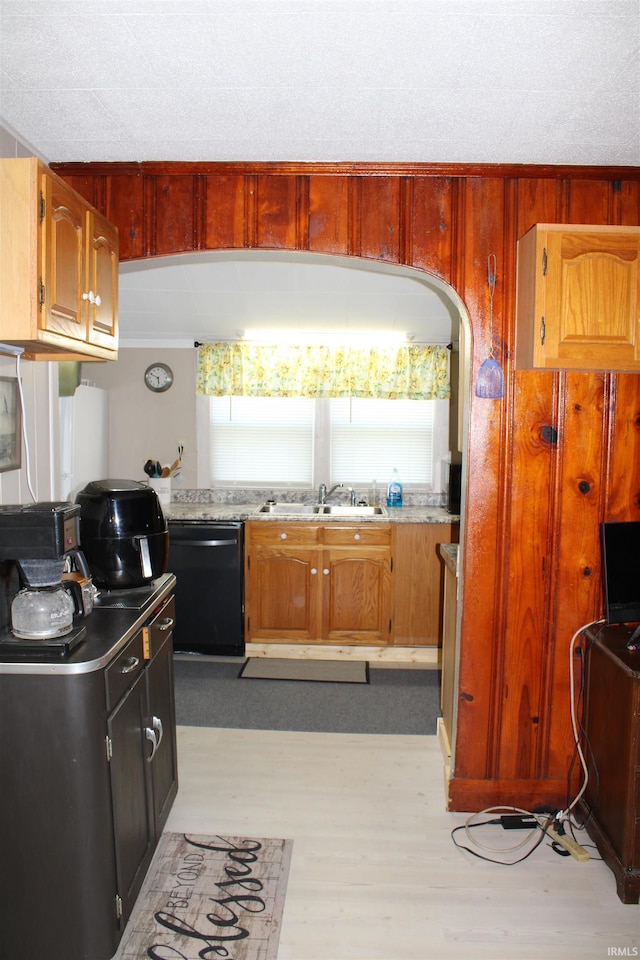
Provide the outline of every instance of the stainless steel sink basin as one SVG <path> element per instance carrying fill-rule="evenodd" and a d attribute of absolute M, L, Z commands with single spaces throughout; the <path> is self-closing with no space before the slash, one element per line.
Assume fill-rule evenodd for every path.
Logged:
<path fill-rule="evenodd" d="M 387 516 L 387 509 L 382 506 L 359 506 L 327 504 L 290 503 L 282 502 L 266 502 L 256 512 L 284 516 L 336 516 L 347 517 Z"/>
<path fill-rule="evenodd" d="M 315 515 L 322 511 L 322 506 L 317 504 L 294 503 L 274 502 L 267 502 L 261 506 L 258 512 L 281 515 Z"/>
<path fill-rule="evenodd" d="M 321 509 L 323 513 L 327 515 L 334 515 L 347 517 L 380 516 L 387 516 L 386 508 L 381 506 L 362 506 L 340 505 L 324 504 Z"/>

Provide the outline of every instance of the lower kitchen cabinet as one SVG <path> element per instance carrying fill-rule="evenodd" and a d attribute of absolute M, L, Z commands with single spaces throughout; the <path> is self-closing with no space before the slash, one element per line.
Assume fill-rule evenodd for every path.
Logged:
<path fill-rule="evenodd" d="M 245 529 L 245 633 L 248 642 L 354 644 L 382 645 L 390 642 L 391 628 L 392 567 L 391 528 L 389 524 L 325 524 L 248 522 Z"/>
<path fill-rule="evenodd" d="M 436 646 L 440 645 L 443 602 L 443 572 L 439 552 L 439 544 L 457 542 L 459 537 L 459 522 L 450 523 L 397 523 L 395 533 L 395 585 L 394 644 L 404 646 Z"/>
<path fill-rule="evenodd" d="M 52 960 L 106 960 L 114 955 L 149 865 L 177 789 L 177 769 L 171 630 L 175 604 L 171 597 L 149 624 L 141 628 L 107 665 L 47 675 L 47 671 L 0 674 L 0 861 L 0 895 L 3 917 L 0 926 L 0 956 L 12 960 L 29 960 L 40 955 Z M 92 614 L 106 622 L 106 611 Z"/>

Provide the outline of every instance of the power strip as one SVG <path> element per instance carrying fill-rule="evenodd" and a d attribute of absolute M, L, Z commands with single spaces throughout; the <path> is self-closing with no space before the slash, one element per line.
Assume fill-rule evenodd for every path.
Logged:
<path fill-rule="evenodd" d="M 590 855 L 587 850 L 566 834 L 559 834 L 551 827 L 547 827 L 545 831 L 546 835 L 565 849 L 578 861 L 584 862 L 590 859 Z"/>

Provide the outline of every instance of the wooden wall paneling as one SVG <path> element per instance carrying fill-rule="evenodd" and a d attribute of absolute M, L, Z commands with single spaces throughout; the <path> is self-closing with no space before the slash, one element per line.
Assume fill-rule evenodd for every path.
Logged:
<path fill-rule="evenodd" d="M 141 175 L 125 175 L 111 174 L 106 177 L 105 203 L 102 211 L 108 219 L 119 227 L 119 255 L 121 261 L 144 258 L 147 254 L 145 222 L 144 179 Z"/>
<path fill-rule="evenodd" d="M 498 739 L 494 771 L 502 778 L 531 778 L 537 775 L 540 728 L 543 678 L 543 651 L 548 641 L 548 596 L 552 580 L 550 570 L 551 526 L 554 486 L 554 471 L 557 448 L 552 432 L 556 423 L 553 392 L 553 374 L 517 372 L 513 394 L 513 433 L 509 485 L 511 493 L 508 526 L 508 579 L 505 615 L 505 645 L 499 671 L 500 685 L 496 692 L 495 730 Z"/>
<path fill-rule="evenodd" d="M 453 269 L 452 257 L 453 253 L 454 197 L 457 193 L 459 181 L 448 177 L 439 177 L 429 178 L 419 177 L 413 179 L 411 194 L 411 214 L 407 224 L 407 230 L 410 235 L 410 261 L 413 265 L 436 275 L 451 284 Z"/>
<path fill-rule="evenodd" d="M 308 248 L 311 252 L 332 253 L 339 255 L 347 255 L 349 251 L 350 225 L 351 209 L 349 200 L 350 194 L 350 178 L 345 176 L 317 176 L 311 175 L 308 179 Z"/>
<path fill-rule="evenodd" d="M 529 229 L 537 223 L 552 223 L 556 221 L 558 198 L 558 185 L 556 180 L 541 178 L 521 178 L 517 182 L 516 219 L 516 241 L 520 239 Z"/>
<path fill-rule="evenodd" d="M 555 523 L 553 567 L 549 587 L 551 593 L 550 626 L 547 650 L 548 678 L 546 684 L 549 702 L 545 727 L 548 738 L 547 761 L 543 772 L 569 770 L 574 745 L 569 712 L 569 647 L 572 635 L 581 625 L 591 622 L 600 615 L 600 586 L 598 573 L 600 568 L 599 524 L 603 500 L 606 471 L 606 452 L 602 444 L 605 384 L 605 374 L 568 373 L 559 375 L 560 391 L 558 426 L 560 452 Z"/>
<path fill-rule="evenodd" d="M 364 258 L 396 263 L 400 262 L 400 249 L 403 244 L 401 237 L 401 179 L 397 177 L 384 177 L 380 178 L 359 178 L 360 194 L 359 203 L 360 245 L 359 255 Z"/>
<path fill-rule="evenodd" d="M 480 362 L 489 355 L 489 312 L 488 255 L 496 253 L 498 273 L 503 270 L 504 181 L 492 179 L 467 179 L 461 189 L 456 215 L 463 221 L 455 227 L 457 244 L 454 285 L 469 311 L 473 334 L 468 449 L 468 481 L 465 520 L 463 594 L 464 598 L 461 627 L 459 684 L 455 777 L 481 778 L 492 775 L 495 741 L 493 729 L 494 693 L 504 649 L 503 597 L 505 563 L 505 470 L 509 457 L 504 455 L 509 382 L 507 377 L 507 396 L 501 400 L 479 399 L 473 393 Z M 500 300 L 494 301 L 494 342 L 501 343 L 503 336 Z M 503 360 L 498 349 L 496 356 L 499 361 Z"/>
<path fill-rule="evenodd" d="M 640 520 L 640 377 L 636 374 L 619 374 L 610 376 L 611 388 L 609 396 L 609 437 L 604 439 L 604 446 L 609 452 L 607 485 L 604 501 L 603 520 L 608 521 Z"/>
<path fill-rule="evenodd" d="M 294 250 L 299 248 L 297 232 L 298 226 L 298 178 L 294 176 L 281 177 L 257 176 L 256 213 L 257 217 L 256 246 L 263 248 L 272 248 Z"/>
<path fill-rule="evenodd" d="M 568 184 L 568 207 L 566 213 L 566 222 L 576 224 L 594 224 L 603 225 L 608 223 L 611 209 L 610 200 L 611 185 L 609 180 L 589 180 L 574 178 Z"/>
<path fill-rule="evenodd" d="M 176 176 L 170 175 L 163 175 L 153 178 L 153 208 L 150 235 L 151 247 L 150 253 L 156 256 L 180 253 L 196 249 L 195 243 L 198 233 L 196 217 L 197 205 L 197 190 L 198 182 L 196 177 L 187 175 Z"/>
<path fill-rule="evenodd" d="M 245 208 L 246 198 L 246 177 L 242 175 L 206 175 L 204 188 L 205 196 L 204 215 L 205 219 L 204 232 L 204 247 L 208 250 L 241 248 L 247 245 Z"/>
<path fill-rule="evenodd" d="M 636 181 L 614 181 L 612 185 L 612 209 L 610 222 L 615 225 L 636 225 L 640 223 L 640 183 Z"/>

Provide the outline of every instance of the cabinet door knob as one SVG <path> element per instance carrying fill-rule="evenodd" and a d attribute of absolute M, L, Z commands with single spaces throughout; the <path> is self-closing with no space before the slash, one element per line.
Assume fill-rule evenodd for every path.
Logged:
<path fill-rule="evenodd" d="M 328 568 L 325 568 L 323 569 L 323 573 L 325 576 L 329 575 L 329 571 L 330 572 Z"/>
<path fill-rule="evenodd" d="M 359 539 L 360 541 L 361 536 L 359 533 L 355 533 L 357 534 L 354 534 L 354 540 L 358 541 Z"/>
<path fill-rule="evenodd" d="M 317 568 L 311 568 L 310 572 L 312 575 L 316 575 L 318 571 L 317 572 Z"/>
<path fill-rule="evenodd" d="M 101 296 L 97 293 L 94 298 L 94 302 L 97 307 L 101 306 Z"/>
<path fill-rule="evenodd" d="M 285 533 L 281 533 L 280 535 L 280 539 L 282 540 L 286 540 L 287 538 L 287 534 Z"/>

